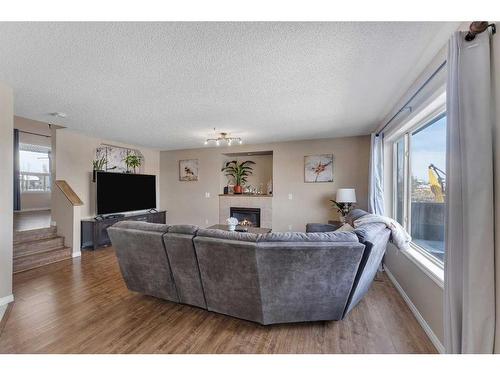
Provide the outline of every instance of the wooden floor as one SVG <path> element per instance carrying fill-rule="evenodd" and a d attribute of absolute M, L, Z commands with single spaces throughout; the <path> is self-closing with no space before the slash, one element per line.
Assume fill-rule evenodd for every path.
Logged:
<path fill-rule="evenodd" d="M 0 353 L 436 353 L 435 349 L 400 296 L 384 274 L 373 283 L 371 290 L 354 310 L 341 322 L 321 322 L 264 326 L 192 307 L 168 302 L 128 291 L 121 277 L 113 249 L 108 248 L 92 252 L 84 252 L 81 258 L 72 259 L 14 275 L 14 290 L 15 300 L 0 338 Z"/>
<path fill-rule="evenodd" d="M 14 231 L 23 231 L 35 229 L 46 228 L 50 227 L 51 223 L 51 210 L 42 210 L 38 211 L 13 212 L 14 218 Z"/>

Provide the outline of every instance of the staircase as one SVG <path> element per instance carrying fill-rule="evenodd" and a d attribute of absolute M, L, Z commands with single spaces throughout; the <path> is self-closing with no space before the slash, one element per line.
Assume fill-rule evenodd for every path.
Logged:
<path fill-rule="evenodd" d="M 13 267 L 14 273 L 20 272 L 63 260 L 72 258 L 71 249 L 64 246 L 64 237 L 58 236 L 56 226 L 51 226 L 53 227 L 14 232 L 13 255 Z"/>

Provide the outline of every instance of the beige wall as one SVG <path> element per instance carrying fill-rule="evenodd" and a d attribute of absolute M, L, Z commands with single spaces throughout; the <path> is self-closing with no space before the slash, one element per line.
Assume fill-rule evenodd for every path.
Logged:
<path fill-rule="evenodd" d="M 493 68 L 492 75 L 494 78 L 493 86 L 494 94 L 494 100 L 493 104 L 495 108 L 495 131 L 494 143 L 495 161 L 494 165 L 495 181 L 495 213 L 497 220 L 495 220 L 495 237 L 496 281 L 496 323 L 495 346 L 495 353 L 500 353 L 500 219 L 500 190 L 500 41 L 497 35 L 492 38 L 493 42 L 493 58 L 492 56 Z M 500 21 L 496 23 L 499 25 Z"/>
<path fill-rule="evenodd" d="M 128 147 L 140 150 L 144 157 L 144 164 L 141 168 L 142 173 L 149 174 L 153 174 L 157 176 L 157 184 L 159 185 L 159 177 L 160 172 L 159 157 L 160 153 L 156 150 L 139 147 L 87 136 L 77 132 L 67 129 L 58 129 L 56 132 L 55 148 L 56 172 L 56 179 L 66 180 L 84 203 L 81 209 L 81 217 L 84 218 L 95 216 L 95 205 L 94 188 L 92 182 L 92 162 L 95 158 L 95 152 L 97 147 L 103 143 L 124 147 Z M 159 205 L 159 189 L 157 189 L 157 208 Z"/>
<path fill-rule="evenodd" d="M 403 290 L 431 330 L 432 332 L 442 345 L 444 341 L 443 287 L 439 285 L 416 265 L 407 255 L 400 251 L 390 243 L 384 258 L 384 266 L 394 277 Z"/>
<path fill-rule="evenodd" d="M 10 302 L 12 297 L 12 262 L 13 220 L 13 91 L 9 88 L 0 82 L 0 160 L 2 160 L 0 168 L 0 270 L 0 306 Z"/>
<path fill-rule="evenodd" d="M 21 210 L 24 211 L 41 210 L 46 209 L 50 209 L 51 203 L 51 192 L 26 192 L 21 194 Z"/>
<path fill-rule="evenodd" d="M 51 132 L 48 124 L 46 123 L 21 117 L 17 116 L 14 116 L 14 128 L 24 131 L 42 135 L 51 136 Z"/>
<path fill-rule="evenodd" d="M 272 224 L 274 231 L 304 231 L 307 222 L 324 222 L 338 217 L 328 199 L 333 199 L 335 191 L 342 187 L 352 187 L 356 189 L 360 208 L 366 208 L 367 202 L 368 162 L 369 158 L 369 136 L 311 140 L 231 147 L 231 152 L 273 151 L 273 183 L 274 187 Z M 226 157 L 222 154 L 230 151 L 226 148 L 201 148 L 197 149 L 170 151 L 162 151 L 160 158 L 160 172 L 161 208 L 168 210 L 167 219 L 169 223 L 188 223 L 204 226 L 218 223 L 218 196 L 222 191 L 220 166 Z M 334 183 L 304 183 L 304 156 L 331 153 L 334 157 Z M 199 159 L 199 180 L 195 182 L 179 182 L 178 162 L 183 159 Z M 292 193 L 292 200 L 287 199 Z"/>

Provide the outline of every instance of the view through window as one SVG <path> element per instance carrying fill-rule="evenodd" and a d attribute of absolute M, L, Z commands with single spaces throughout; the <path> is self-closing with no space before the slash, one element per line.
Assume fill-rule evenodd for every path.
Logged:
<path fill-rule="evenodd" d="M 446 117 L 444 114 L 433 119 L 421 127 L 407 134 L 395 143 L 395 217 L 410 233 L 413 239 L 413 243 L 430 255 L 442 262 L 444 258 L 445 246 L 444 242 L 445 226 L 446 166 Z"/>
<path fill-rule="evenodd" d="M 21 192 L 41 192 L 50 191 L 50 147 L 29 144 L 20 143 L 19 148 L 20 176 Z"/>

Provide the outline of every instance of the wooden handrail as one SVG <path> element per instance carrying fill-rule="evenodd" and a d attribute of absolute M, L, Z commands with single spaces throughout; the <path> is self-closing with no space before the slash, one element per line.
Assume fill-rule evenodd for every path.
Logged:
<path fill-rule="evenodd" d="M 61 190 L 70 203 L 74 206 L 79 206 L 84 205 L 82 201 L 77 195 L 74 191 L 65 180 L 56 180 L 55 183 L 57 187 Z"/>

